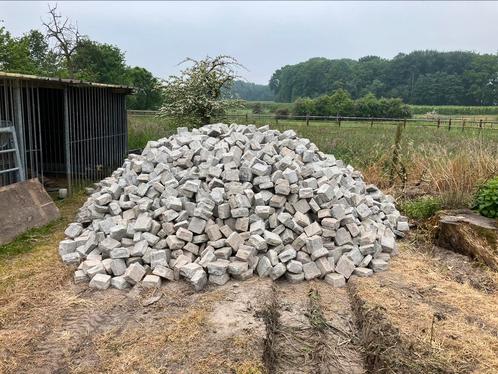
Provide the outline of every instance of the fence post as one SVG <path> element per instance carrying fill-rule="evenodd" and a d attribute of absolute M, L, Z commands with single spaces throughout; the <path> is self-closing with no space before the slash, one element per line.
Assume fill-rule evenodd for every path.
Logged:
<path fill-rule="evenodd" d="M 371 129 L 373 126 L 373 118 L 371 118 L 370 127 Z"/>
<path fill-rule="evenodd" d="M 437 128 L 440 128 L 440 118 L 438 118 L 437 121 Z"/>
<path fill-rule="evenodd" d="M 338 126 L 340 129 L 341 125 L 341 117 L 338 117 Z"/>
<path fill-rule="evenodd" d="M 465 119 L 462 119 L 462 127 L 461 131 L 463 132 L 465 127 Z"/>
<path fill-rule="evenodd" d="M 275 122 L 277 126 L 278 124 L 278 115 L 275 116 Z"/>
<path fill-rule="evenodd" d="M 480 119 L 479 122 L 479 128 L 481 131 L 482 127 L 482 119 Z"/>
<path fill-rule="evenodd" d="M 245 116 L 245 123 L 247 126 L 248 122 L 248 113 L 246 113 Z"/>
<path fill-rule="evenodd" d="M 309 126 L 309 114 L 306 114 L 306 126 Z"/>
<path fill-rule="evenodd" d="M 403 127 L 402 123 L 398 123 L 397 126 L 396 130 L 394 146 L 390 172 L 390 182 L 392 186 L 394 183 L 396 171 L 398 167 L 401 148 L 402 131 Z"/>
<path fill-rule="evenodd" d="M 450 117 L 448 124 L 448 131 L 452 130 L 451 129 L 451 119 Z"/>
<path fill-rule="evenodd" d="M 406 124 L 407 122 L 406 117 L 403 122 L 403 127 L 406 128 Z"/>

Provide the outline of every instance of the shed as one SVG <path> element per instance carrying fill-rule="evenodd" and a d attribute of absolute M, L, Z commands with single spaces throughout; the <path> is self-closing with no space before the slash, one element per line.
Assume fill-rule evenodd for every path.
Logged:
<path fill-rule="evenodd" d="M 67 186 L 70 191 L 76 186 L 86 184 L 109 175 L 115 169 L 121 165 L 127 154 L 127 126 L 126 95 L 132 93 L 132 88 L 125 86 L 95 83 L 71 79 L 52 78 L 0 72 L 0 187 L 30 178 L 38 178 L 43 184 L 47 178 L 54 181 L 60 186 Z M 12 135 L 7 132 L 14 127 L 17 140 L 17 148 Z M 18 153 L 12 149 L 19 149 Z"/>

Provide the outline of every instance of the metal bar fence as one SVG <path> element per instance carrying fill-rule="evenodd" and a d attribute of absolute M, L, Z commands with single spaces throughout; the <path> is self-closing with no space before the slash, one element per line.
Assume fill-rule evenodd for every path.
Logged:
<path fill-rule="evenodd" d="M 15 127 L 19 146 L 22 170 L 27 178 L 38 178 L 43 182 L 49 180 L 61 187 L 59 176 L 64 176 L 69 189 L 87 184 L 108 175 L 122 163 L 127 154 L 127 118 L 125 96 L 122 92 L 100 87 L 46 87 L 37 82 L 29 82 L 7 78 L 0 80 L 0 127 Z M 24 175 L 15 172 L 16 161 L 12 152 L 1 152 L 12 147 L 11 141 L 0 133 L 0 172 L 0 186 L 11 184 L 24 179 Z"/>

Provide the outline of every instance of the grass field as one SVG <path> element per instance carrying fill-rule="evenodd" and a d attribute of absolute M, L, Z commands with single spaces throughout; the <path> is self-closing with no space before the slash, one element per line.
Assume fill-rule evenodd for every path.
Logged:
<path fill-rule="evenodd" d="M 432 112 L 436 112 L 441 115 L 454 116 L 479 116 L 498 117 L 498 106 L 465 106 L 443 105 L 438 106 L 424 105 L 410 105 L 411 110 L 414 115 L 427 113 Z"/>

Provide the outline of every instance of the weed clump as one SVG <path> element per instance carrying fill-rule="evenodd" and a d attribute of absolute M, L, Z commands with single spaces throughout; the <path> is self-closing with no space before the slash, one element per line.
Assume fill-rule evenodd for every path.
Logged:
<path fill-rule="evenodd" d="M 425 196 L 412 200 L 404 202 L 401 206 L 401 210 L 410 218 L 418 220 L 427 219 L 433 216 L 437 211 L 442 209 L 442 202 L 440 198 L 435 197 Z"/>
<path fill-rule="evenodd" d="M 480 214 L 486 217 L 493 218 L 498 218 L 498 175 L 480 187 L 476 195 L 474 204 L 474 208 L 478 210 Z"/>

